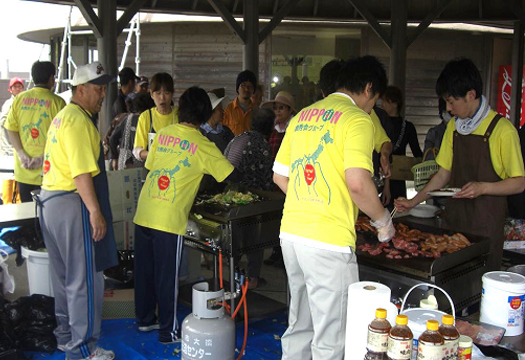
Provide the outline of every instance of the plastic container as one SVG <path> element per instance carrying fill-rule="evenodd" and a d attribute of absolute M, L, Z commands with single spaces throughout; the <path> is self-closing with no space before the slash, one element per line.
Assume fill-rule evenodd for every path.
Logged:
<path fill-rule="evenodd" d="M 523 334 L 524 323 L 524 319 L 525 283 L 525 276 L 509 272 L 497 271 L 485 273 L 482 278 L 482 294 L 480 312 L 480 322 L 482 322 L 502 327 L 506 329 L 505 336 L 517 336 Z"/>
<path fill-rule="evenodd" d="M 420 308 L 432 310 L 436 310 L 438 309 L 438 305 L 436 297 L 433 295 L 429 295 L 427 299 L 422 299 L 419 304 Z"/>
<path fill-rule="evenodd" d="M 384 309 L 378 308 L 375 313 L 376 318 L 372 321 L 368 327 L 367 352 L 365 356 L 365 360 L 385 360 L 388 347 L 388 339 L 391 328 L 391 326 L 387 319 L 387 311 Z"/>
<path fill-rule="evenodd" d="M 398 315 L 396 318 L 396 325 L 391 329 L 388 340 L 387 360 L 406 360 L 411 359 L 412 348 L 413 338 L 413 334 L 409 327 L 407 326 L 408 322 L 408 317 L 405 315 Z"/>
<path fill-rule="evenodd" d="M 443 354 L 444 337 L 438 332 L 439 326 L 439 322 L 435 320 L 427 320 L 426 331 L 423 332 L 418 339 L 418 351 L 417 360 L 443 360 Z"/>
<path fill-rule="evenodd" d="M 465 335 L 460 335 L 458 349 L 458 360 L 471 360 L 472 358 L 472 354 L 473 340 L 469 337 Z"/>
<path fill-rule="evenodd" d="M 444 312 L 439 310 L 416 308 L 408 309 L 404 310 L 409 296 L 413 290 L 419 287 L 430 287 L 441 291 L 449 301 L 454 318 L 455 316 L 455 310 L 453 301 L 445 291 L 436 285 L 426 283 L 422 283 L 412 287 L 406 294 L 403 300 L 400 313 L 407 315 L 408 319 L 408 326 L 412 331 L 414 336 L 413 341 L 412 355 L 411 359 L 416 360 L 418 351 L 418 338 L 426 329 L 427 320 L 435 320 L 439 322 L 443 315 L 448 315 Z"/>
<path fill-rule="evenodd" d="M 444 315 L 442 318 L 442 323 L 439 328 L 439 333 L 443 336 L 445 343 L 443 349 L 443 354 L 446 359 L 452 358 L 453 359 L 457 359 L 458 350 L 458 346 L 460 335 L 458 331 L 454 325 L 454 317 L 451 315 Z"/>
<path fill-rule="evenodd" d="M 35 251 L 22 247 L 21 250 L 22 255 L 27 261 L 27 268 L 29 288 L 30 295 L 37 294 L 41 294 L 54 297 L 50 276 L 49 265 L 49 256 L 47 251 Z"/>

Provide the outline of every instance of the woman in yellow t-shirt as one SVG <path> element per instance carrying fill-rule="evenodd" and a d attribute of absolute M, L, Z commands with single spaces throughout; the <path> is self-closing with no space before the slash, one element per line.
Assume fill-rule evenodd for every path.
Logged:
<path fill-rule="evenodd" d="M 166 126 L 178 123 L 178 114 L 177 107 L 172 106 L 173 101 L 174 85 L 173 78 L 167 73 L 157 73 L 152 78 L 150 86 L 150 94 L 155 104 L 155 107 L 143 112 L 140 116 L 138 121 L 133 151 L 133 155 L 140 161 L 145 161 L 148 155 L 150 145 L 156 133 Z"/>
<path fill-rule="evenodd" d="M 211 103 L 205 91 L 197 87 L 191 87 L 180 97 L 178 111 L 181 123 L 168 126 L 160 130 L 152 143 L 145 165 L 149 172 L 141 192 L 134 221 L 136 225 L 135 254 L 135 307 L 139 331 L 150 331 L 159 328 L 159 342 L 164 343 L 172 343 L 180 341 L 180 332 L 176 318 L 176 310 L 178 291 L 178 277 L 188 216 L 204 173 L 214 177 L 216 181 L 223 182 L 235 169 L 215 145 L 199 132 L 200 125 L 209 119 L 212 113 Z M 158 304 L 158 322 L 155 314 Z"/>

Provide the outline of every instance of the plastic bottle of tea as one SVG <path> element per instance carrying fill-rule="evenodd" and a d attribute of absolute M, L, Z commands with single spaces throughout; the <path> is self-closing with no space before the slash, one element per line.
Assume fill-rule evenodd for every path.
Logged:
<path fill-rule="evenodd" d="M 439 333 L 444 337 L 444 343 L 443 354 L 447 359 L 451 359 L 456 360 L 458 357 L 458 348 L 460 335 L 458 331 L 454 325 L 454 317 L 451 315 L 444 315 L 442 318 L 442 323 L 439 328 Z"/>
<path fill-rule="evenodd" d="M 388 340 L 387 360 L 406 360 L 411 359 L 412 348 L 413 344 L 413 334 L 408 325 L 408 317 L 405 315 L 397 315 L 396 320 L 396 325 L 391 329 Z"/>
<path fill-rule="evenodd" d="M 444 340 L 443 336 L 439 332 L 439 322 L 435 320 L 427 320 L 427 330 L 422 333 L 418 339 L 418 349 L 417 360 L 443 360 L 443 350 Z"/>
<path fill-rule="evenodd" d="M 391 328 L 391 326 L 387 319 L 387 310 L 378 307 L 375 314 L 376 318 L 370 323 L 368 329 L 367 348 L 367 352 L 365 356 L 365 360 L 385 360 L 388 347 L 388 339 Z"/>

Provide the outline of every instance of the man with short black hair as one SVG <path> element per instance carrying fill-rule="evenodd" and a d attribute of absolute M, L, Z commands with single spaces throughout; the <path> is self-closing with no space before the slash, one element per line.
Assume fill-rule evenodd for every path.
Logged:
<path fill-rule="evenodd" d="M 37 201 L 41 208 L 40 222 L 50 261 L 50 277 L 54 292 L 57 327 L 54 332 L 57 339 L 58 349 L 65 352 L 67 359 L 112 360 L 116 354 L 97 346 L 100 333 L 104 285 L 103 270 L 118 264 L 113 230 L 108 188 L 101 141 L 94 117 L 100 111 L 105 94 L 107 84 L 112 78 L 107 75 L 99 62 L 77 67 L 72 82 L 72 100 L 53 120 L 48 133 L 50 139 L 45 146 L 44 175 L 42 189 Z"/>
<path fill-rule="evenodd" d="M 120 70 L 119 74 L 120 89 L 118 93 L 117 98 L 114 103 L 112 109 L 112 118 L 115 118 L 117 115 L 128 112 L 125 101 L 128 94 L 129 94 L 135 90 L 136 81 L 140 79 L 130 67 L 125 67 Z"/>
<path fill-rule="evenodd" d="M 235 136 L 236 136 L 250 130 L 251 124 L 251 119 L 253 107 L 251 96 L 253 95 L 257 82 L 255 74 L 249 70 L 245 70 L 238 74 L 236 82 L 236 90 L 238 95 L 226 108 L 224 112 L 223 124 L 231 129 Z"/>
<path fill-rule="evenodd" d="M 348 286 L 358 280 L 358 270 L 355 251 L 356 240 L 355 225 L 359 209 L 371 217 L 371 224 L 377 228 L 379 241 L 389 241 L 395 232 L 389 212 L 381 204 L 374 184 L 371 178 L 374 126 L 368 114 L 388 83 L 383 65 L 374 57 L 366 56 L 345 62 L 339 72 L 336 92 L 300 111 L 291 121 L 273 166 L 275 182 L 286 195 L 280 234 L 283 255 L 291 295 L 288 328 L 282 338 L 283 360 L 298 359 L 343 359 L 348 295 Z"/>
<path fill-rule="evenodd" d="M 405 211 L 430 198 L 429 191 L 447 186 L 462 189 L 447 201 L 446 210 L 446 222 L 452 230 L 472 234 L 489 237 L 491 241 L 490 254 L 487 263 L 487 271 L 500 270 L 503 250 L 504 224 L 507 207 L 506 196 L 523 192 L 525 188 L 525 172 L 518 134 L 514 126 L 506 119 L 492 110 L 486 98 L 482 94 L 483 87 L 480 73 L 476 66 L 470 59 L 461 58 L 449 61 L 436 82 L 436 94 L 446 101 L 446 109 L 454 117 L 448 122 L 436 160 L 440 168 L 423 189 L 412 199 L 399 198 L 395 202 L 398 211 Z"/>
<path fill-rule="evenodd" d="M 18 184 L 21 202 L 32 202 L 31 191 L 39 189 L 42 182 L 42 165 L 44 149 L 46 142 L 48 129 L 53 118 L 65 105 L 65 101 L 51 91 L 55 84 L 55 66 L 50 62 L 43 62 L 37 61 L 32 65 L 31 74 L 36 87 L 19 94 L 14 101 L 4 126 L 8 133 L 10 141 L 15 151 L 15 179 Z"/>

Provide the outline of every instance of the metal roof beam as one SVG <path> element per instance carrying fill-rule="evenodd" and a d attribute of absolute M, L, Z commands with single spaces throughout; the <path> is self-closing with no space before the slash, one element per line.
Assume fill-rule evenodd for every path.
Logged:
<path fill-rule="evenodd" d="M 259 33 L 259 44 L 263 42 L 280 23 L 281 23 L 285 16 L 289 14 L 291 10 L 295 7 L 300 0 L 288 0 L 288 2 L 274 15 L 272 19 Z"/>
<path fill-rule="evenodd" d="M 116 27 L 117 36 L 119 36 L 135 15 L 148 0 L 134 0 L 126 9 L 117 22 Z"/>
<path fill-rule="evenodd" d="M 316 17 L 317 17 L 319 4 L 319 0 L 314 0 L 313 9 L 313 16 Z"/>
<path fill-rule="evenodd" d="M 97 38 L 102 38 L 103 34 L 102 24 L 100 20 L 93 10 L 92 6 L 88 0 L 74 0 L 74 1 L 78 8 Z"/>
<path fill-rule="evenodd" d="M 361 16 L 367 21 L 374 31 L 382 40 L 390 49 L 391 47 L 391 37 L 390 33 L 381 26 L 375 17 L 370 10 L 366 7 L 365 1 L 361 0 L 348 0 L 349 3 L 354 6 L 354 7 Z"/>
<path fill-rule="evenodd" d="M 437 2 L 432 10 L 423 20 L 407 37 L 407 49 L 430 25 L 446 8 L 453 0 L 446 0 L 441 2 L 441 4 Z"/>
<path fill-rule="evenodd" d="M 238 23 L 223 2 L 219 0 L 207 0 L 209 4 L 213 7 L 217 14 L 219 14 L 228 27 L 241 39 L 243 43 L 246 43 L 246 36 L 245 32 Z"/>

